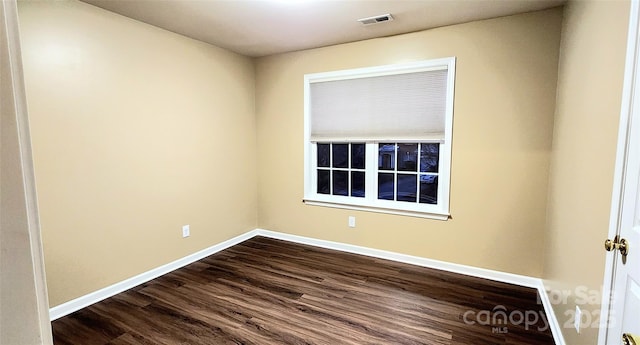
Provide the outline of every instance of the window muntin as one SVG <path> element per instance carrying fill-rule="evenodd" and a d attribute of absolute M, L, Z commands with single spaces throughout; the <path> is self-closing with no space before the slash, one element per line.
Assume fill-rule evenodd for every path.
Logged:
<path fill-rule="evenodd" d="M 328 142 L 328 143 L 316 143 L 317 160 L 316 173 L 317 186 L 316 191 L 319 194 L 356 197 L 361 198 L 365 197 L 365 156 L 366 148 L 364 143 L 338 143 Z"/>
<path fill-rule="evenodd" d="M 310 204 L 367 210 L 441 219 L 449 218 L 449 192 L 455 58 L 448 58 L 401 65 L 397 65 L 305 75 L 305 202 Z M 409 105 L 405 106 L 403 100 L 398 98 L 404 91 L 389 92 L 391 99 L 384 99 L 384 103 L 401 105 L 390 107 L 386 105 L 369 107 L 362 113 L 363 99 L 372 100 L 371 95 L 360 93 L 368 78 L 375 79 L 375 94 L 377 99 L 388 94 L 383 89 L 391 85 L 395 90 L 400 86 L 408 90 Z M 333 98 L 322 98 L 326 96 L 347 95 L 335 103 Z M 328 82 L 333 82 L 343 91 L 337 93 Z M 322 86 L 324 95 L 313 94 Z M 420 98 L 412 85 L 423 93 Z M 427 105 L 420 104 L 416 99 L 424 99 Z M 390 133 L 384 133 L 381 129 L 390 128 Z M 341 84 L 342 80 L 349 80 L 350 84 Z M 390 127 L 379 123 L 394 123 Z M 399 112 L 400 107 L 409 114 Z M 386 112 L 378 112 L 379 108 L 384 108 Z M 316 118 L 317 114 L 328 117 Z M 357 86 L 348 89 L 345 85 Z M 412 81 L 399 83 L 398 80 Z M 333 112 L 343 112 L 338 116 Z M 384 79 L 386 75 L 394 78 Z M 354 154 L 361 151 L 365 154 Z M 384 84 L 393 79 L 388 85 Z"/>
<path fill-rule="evenodd" d="M 378 143 L 378 199 L 431 204 L 437 204 L 439 143 L 414 143 Z"/>

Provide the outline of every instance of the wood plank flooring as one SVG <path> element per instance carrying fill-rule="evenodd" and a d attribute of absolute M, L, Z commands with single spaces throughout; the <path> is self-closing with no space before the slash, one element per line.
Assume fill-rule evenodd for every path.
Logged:
<path fill-rule="evenodd" d="M 261 237 L 256 237 L 240 244 L 60 319 L 52 323 L 55 344 L 99 345 L 245 344 L 485 344 L 553 344 L 552 336 L 541 315 L 542 307 L 537 302 L 537 290 L 487 280 L 363 256 L 328 250 Z M 506 323 L 501 316 L 500 312 L 506 312 Z"/>

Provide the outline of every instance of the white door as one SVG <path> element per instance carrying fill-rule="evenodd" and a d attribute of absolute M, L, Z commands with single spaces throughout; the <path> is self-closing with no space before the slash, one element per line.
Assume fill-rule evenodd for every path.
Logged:
<path fill-rule="evenodd" d="M 606 344 L 622 344 L 623 333 L 635 334 L 640 345 L 640 102 L 634 105 L 633 115 L 631 119 L 631 133 L 628 150 L 628 156 L 621 202 L 621 210 L 619 222 L 619 235 L 612 241 L 618 243 L 618 249 L 613 251 L 614 259 L 614 278 L 612 291 L 611 310 L 609 317 L 609 333 Z M 640 93 L 640 89 L 636 89 L 636 93 Z M 626 249 L 628 255 L 623 255 Z M 635 98 L 640 101 L 640 97 Z"/>
<path fill-rule="evenodd" d="M 606 344 L 625 344 L 622 340 L 624 333 L 637 335 L 637 344 L 640 345 L 640 101 L 634 104 L 634 109 L 631 121 L 631 132 L 623 191 L 621 202 L 621 210 L 619 222 L 619 235 L 612 242 L 618 242 L 618 250 L 613 250 L 614 260 L 614 278 L 612 291 L 611 310 L 609 318 L 609 333 Z M 640 89 L 636 89 L 636 93 L 640 93 Z M 623 255 L 626 250 L 627 255 Z"/>
<path fill-rule="evenodd" d="M 608 325 L 602 329 L 600 343 L 605 338 L 605 344 L 640 344 L 640 73 L 638 63 L 639 51 L 638 19 L 640 8 L 635 0 L 631 7 L 631 12 L 625 82 L 622 107 L 618 160 L 616 169 L 617 181 L 614 187 L 616 191 L 613 203 L 613 221 L 609 244 L 605 242 L 605 247 L 611 252 L 607 261 L 610 266 L 607 271 L 610 278 L 610 290 L 605 285 L 605 289 L 611 291 L 611 299 L 604 302 L 602 307 L 609 306 L 609 311 L 602 320 L 608 321 Z"/>

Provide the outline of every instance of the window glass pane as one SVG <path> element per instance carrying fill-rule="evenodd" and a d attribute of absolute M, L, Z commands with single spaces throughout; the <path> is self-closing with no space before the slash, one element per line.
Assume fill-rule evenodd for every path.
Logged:
<path fill-rule="evenodd" d="M 392 143 L 379 143 L 379 170 L 395 170 L 395 149 L 396 145 Z"/>
<path fill-rule="evenodd" d="M 394 200 L 394 173 L 378 173 L 378 199 Z"/>
<path fill-rule="evenodd" d="M 330 194 L 330 171 L 328 170 L 324 170 L 318 169 L 317 172 L 317 193 L 322 194 Z"/>
<path fill-rule="evenodd" d="M 317 166 L 320 167 L 329 167 L 330 161 L 330 144 L 317 144 Z"/>
<path fill-rule="evenodd" d="M 333 162 L 333 168 L 348 168 L 348 144 L 332 144 Z"/>
<path fill-rule="evenodd" d="M 422 143 L 420 150 L 420 172 L 438 172 L 439 158 L 439 144 L 435 143 Z"/>
<path fill-rule="evenodd" d="M 397 160 L 398 164 L 398 171 L 417 171 L 418 143 L 412 143 L 410 144 L 398 144 Z"/>
<path fill-rule="evenodd" d="M 420 203 L 437 204 L 438 179 L 438 176 L 432 175 L 420 175 Z"/>
<path fill-rule="evenodd" d="M 333 171 L 333 195 L 339 195 L 348 196 L 348 171 Z"/>
<path fill-rule="evenodd" d="M 397 179 L 397 200 L 400 201 L 416 202 L 417 184 L 417 175 L 413 174 L 398 174 Z"/>
<path fill-rule="evenodd" d="M 365 144 L 357 143 L 359 144 L 353 143 L 355 144 L 351 144 L 351 168 L 358 169 L 364 169 L 365 167 Z"/>
<path fill-rule="evenodd" d="M 365 197 L 365 172 L 353 171 L 351 173 L 351 196 L 356 197 Z"/>

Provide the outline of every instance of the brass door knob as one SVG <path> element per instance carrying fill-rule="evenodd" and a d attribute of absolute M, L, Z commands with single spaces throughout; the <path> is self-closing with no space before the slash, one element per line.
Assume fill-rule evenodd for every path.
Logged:
<path fill-rule="evenodd" d="M 622 239 L 619 241 L 618 248 L 619 250 L 622 255 L 625 256 L 628 254 L 629 250 L 629 245 L 626 239 Z"/>
<path fill-rule="evenodd" d="M 624 333 L 622 336 L 622 344 L 625 345 L 640 345 L 640 337 L 637 337 L 639 336 L 628 333 Z"/>
<path fill-rule="evenodd" d="M 606 251 L 612 251 L 616 249 L 616 243 L 610 239 L 606 239 L 608 240 L 605 240 L 604 245 Z"/>
<path fill-rule="evenodd" d="M 619 250 L 622 255 L 624 256 L 628 255 L 629 251 L 629 245 L 628 241 L 625 240 L 627 239 L 621 239 L 617 236 L 613 239 L 615 240 L 608 239 L 604 242 L 604 246 L 606 251 L 610 251 Z"/>

